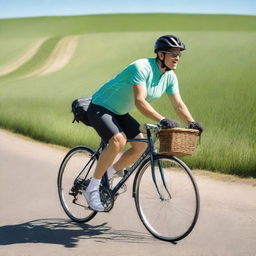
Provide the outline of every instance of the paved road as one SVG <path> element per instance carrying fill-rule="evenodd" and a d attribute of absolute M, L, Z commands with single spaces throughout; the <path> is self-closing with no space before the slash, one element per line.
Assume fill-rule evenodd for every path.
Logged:
<path fill-rule="evenodd" d="M 84 255 L 142 255 L 209 256 L 256 256 L 256 186 L 214 180 L 202 175 L 196 175 L 201 195 L 201 210 L 199 220 L 193 232 L 186 238 L 175 245 L 157 240 L 148 234 L 140 222 L 129 190 L 117 199 L 114 209 L 109 213 L 98 214 L 92 221 L 86 224 L 77 224 L 70 222 L 63 212 L 58 201 L 56 183 L 57 173 L 60 163 L 66 152 L 43 144 L 29 141 L 0 130 L 0 200 L 1 204 L 0 213 L 0 256 L 7 256 L 17 255 L 21 256 Z"/>

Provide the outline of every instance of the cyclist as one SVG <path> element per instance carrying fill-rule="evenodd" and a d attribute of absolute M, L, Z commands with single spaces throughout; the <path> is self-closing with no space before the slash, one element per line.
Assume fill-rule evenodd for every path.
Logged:
<path fill-rule="evenodd" d="M 179 123 L 174 120 L 166 118 L 154 109 L 149 102 L 160 97 L 166 91 L 171 103 L 179 117 L 191 128 L 198 129 L 201 133 L 203 129 L 202 125 L 194 120 L 188 109 L 184 103 L 180 95 L 177 77 L 174 72 L 181 57 L 181 52 L 186 49 L 185 45 L 178 37 L 171 35 L 164 35 L 156 40 L 154 51 L 156 54 L 156 58 L 146 58 L 137 60 L 129 65 L 120 73 L 114 78 L 106 83 L 97 91 L 92 96 L 92 102 L 89 107 L 87 114 L 91 125 L 108 145 L 101 154 L 93 176 L 84 194 L 89 205 L 93 210 L 100 211 L 104 211 L 99 192 L 99 188 L 102 176 L 107 171 L 109 179 L 118 171 L 134 163 L 144 151 L 146 148 L 146 143 L 136 142 L 131 142 L 131 148 L 125 152 L 116 162 L 115 159 L 125 146 L 127 139 L 138 138 L 143 138 L 143 134 L 138 130 L 140 125 L 128 112 L 135 107 L 144 115 L 149 118 L 160 123 L 162 127 L 169 128 L 178 127 Z"/>

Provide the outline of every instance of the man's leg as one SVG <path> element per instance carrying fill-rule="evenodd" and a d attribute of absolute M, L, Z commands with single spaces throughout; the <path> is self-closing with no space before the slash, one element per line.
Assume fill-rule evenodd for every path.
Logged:
<path fill-rule="evenodd" d="M 85 192 L 84 193 L 86 199 L 88 203 L 91 208 L 97 211 L 104 211 L 104 207 L 101 201 L 99 190 L 101 179 L 103 175 L 108 168 L 113 162 L 116 156 L 121 152 L 124 147 L 126 143 L 126 137 L 124 133 L 118 133 L 112 137 L 109 141 L 107 148 L 101 153 L 99 160 L 96 167 L 94 175 L 89 184 Z"/>
<path fill-rule="evenodd" d="M 124 133 L 119 133 L 115 135 L 110 139 L 107 147 L 101 154 L 95 170 L 94 177 L 94 178 L 99 179 L 101 179 L 103 175 L 110 165 L 112 165 L 117 155 L 121 152 L 124 147 L 126 143 L 126 137 Z"/>

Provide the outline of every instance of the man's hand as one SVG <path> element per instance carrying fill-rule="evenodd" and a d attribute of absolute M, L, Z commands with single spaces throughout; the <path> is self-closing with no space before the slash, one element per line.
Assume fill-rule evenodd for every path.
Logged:
<path fill-rule="evenodd" d="M 179 127 L 179 123 L 178 121 L 166 118 L 162 119 L 160 122 L 161 128 L 165 129 L 168 128 L 172 128 Z"/>
<path fill-rule="evenodd" d="M 202 133 L 204 129 L 202 125 L 199 123 L 194 121 L 192 122 L 188 125 L 188 128 L 193 129 L 195 129 L 199 131 L 199 135 L 201 135 L 201 133 Z"/>

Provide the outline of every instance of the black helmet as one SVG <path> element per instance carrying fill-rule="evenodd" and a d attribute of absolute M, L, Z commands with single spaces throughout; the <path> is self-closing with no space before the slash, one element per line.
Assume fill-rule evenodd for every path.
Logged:
<path fill-rule="evenodd" d="M 178 37 L 171 35 L 165 35 L 163 36 L 162 36 L 156 40 L 155 45 L 154 52 L 157 53 L 159 51 L 166 51 L 170 49 L 171 48 L 180 48 L 181 52 L 182 51 L 186 49 L 185 45 Z"/>

